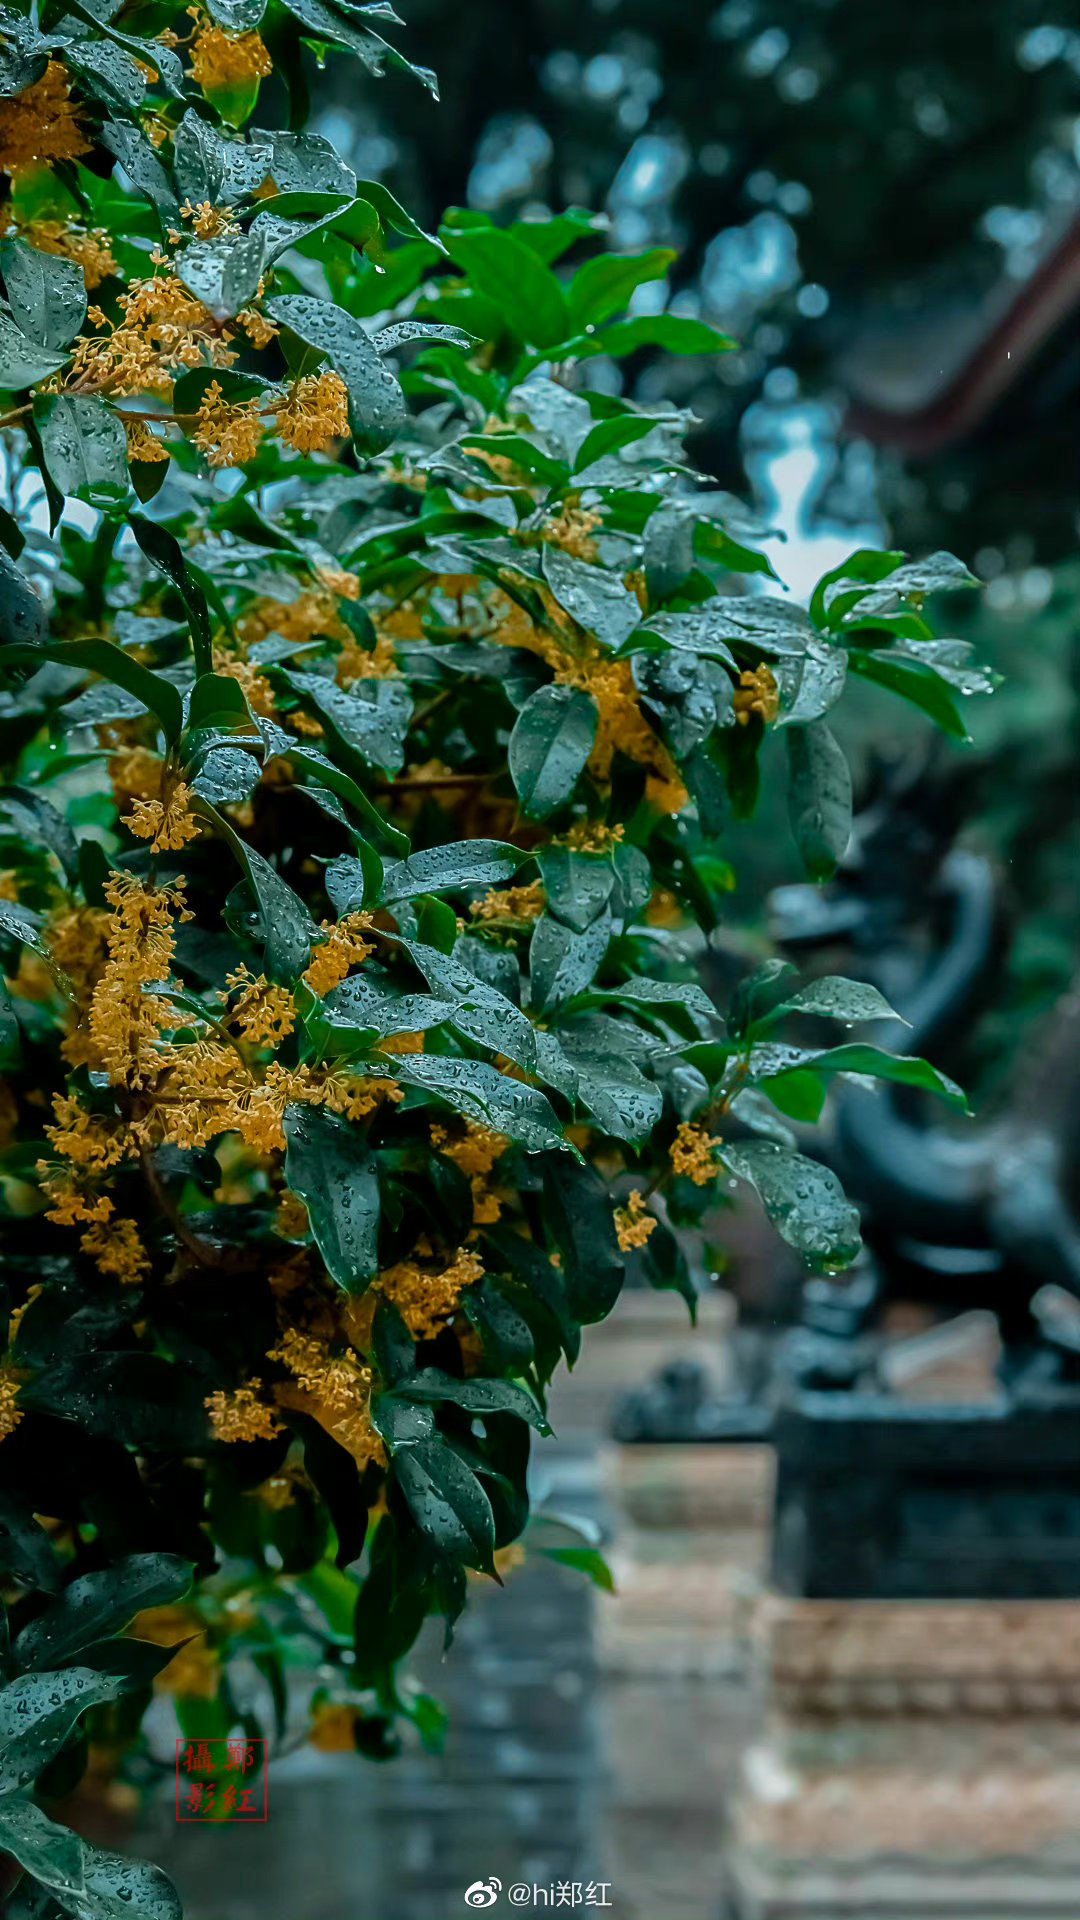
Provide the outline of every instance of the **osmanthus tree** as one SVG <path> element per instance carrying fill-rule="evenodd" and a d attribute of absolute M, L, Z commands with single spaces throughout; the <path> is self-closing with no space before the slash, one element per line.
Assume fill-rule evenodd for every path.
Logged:
<path fill-rule="evenodd" d="M 753 807 L 763 743 L 783 734 L 794 836 L 811 876 L 828 874 L 850 831 L 850 777 L 825 718 L 851 673 L 881 684 L 962 735 L 957 696 L 983 684 L 958 643 L 932 638 L 923 601 L 970 578 L 956 560 L 860 551 L 801 608 L 772 590 L 743 508 L 686 467 L 678 413 L 641 411 L 586 385 L 577 369 L 649 348 L 703 354 L 727 343 L 698 321 L 625 312 L 670 255 L 605 256 L 585 213 L 507 229 L 457 210 L 434 239 L 305 127 L 305 70 L 331 50 L 380 68 L 387 7 L 311 0 L 215 0 L 210 10 L 60 0 L 33 15 L 0 12 L 0 161 L 5 175 L 0 370 L 9 505 L 0 514 L 0 886 L 4 1359 L 0 1368 L 0 1556 L 7 1615 L 0 1711 L 0 1844 L 23 1916 L 175 1915 L 165 1877 L 93 1849 L 40 1810 L 91 1765 L 152 1764 L 137 1731 L 154 1683 L 171 1691 L 185 1733 L 283 1736 L 299 1714 L 316 1741 L 388 1753 L 402 1719 L 437 1740 L 440 1712 L 398 1670 L 428 1615 L 454 1626 L 472 1569 L 492 1576 L 529 1521 L 525 1467 L 553 1372 L 615 1303 L 629 1262 L 654 1286 L 695 1290 L 680 1238 L 741 1180 L 813 1267 L 840 1268 L 858 1248 L 858 1217 L 828 1170 L 797 1153 L 787 1120 L 814 1120 L 836 1075 L 881 1075 L 963 1098 L 926 1064 L 797 1023 L 880 1021 L 889 1009 L 870 986 L 762 968 L 720 1009 L 699 984 L 699 957 L 731 888 L 727 823 Z M 534 1516 L 529 1545 L 605 1577 L 590 1545 Z M 245 126 L 270 78 L 288 128 Z M 288 1673 L 334 1675 L 299 1706 Z"/>

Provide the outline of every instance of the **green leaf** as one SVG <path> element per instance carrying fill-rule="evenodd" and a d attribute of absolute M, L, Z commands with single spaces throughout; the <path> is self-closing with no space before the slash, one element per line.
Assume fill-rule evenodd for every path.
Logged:
<path fill-rule="evenodd" d="M 21 643 L 29 647 L 39 647 L 48 637 L 48 620 L 44 604 L 20 569 L 6 553 L 0 553 L 0 641 L 4 646 Z"/>
<path fill-rule="evenodd" d="M 209 673 L 201 675 L 192 689 L 188 710 L 187 734 L 242 732 L 253 730 L 253 722 L 242 688 L 233 675 Z"/>
<path fill-rule="evenodd" d="M 75 262 L 39 251 L 18 239 L 6 239 L 0 246 L 0 267 L 13 317 L 24 334 L 40 346 L 52 350 L 66 348 L 79 331 L 86 315 L 87 303 L 83 271 Z"/>
<path fill-rule="evenodd" d="M 446 254 L 442 243 L 426 232 L 402 206 L 381 181 L 357 180 L 357 191 L 374 206 L 383 225 L 416 242 L 423 242 L 437 253 Z"/>
<path fill-rule="evenodd" d="M 611 915 L 605 913 L 580 933 L 545 912 L 536 922 L 529 949 L 530 996 L 533 1012 L 550 1012 L 589 987 L 606 954 L 612 933 Z"/>
<path fill-rule="evenodd" d="M 128 497 L 130 489 L 125 428 L 116 412 L 101 399 L 93 396 L 37 396 L 34 411 L 45 461 L 51 478 L 62 493 L 77 496 L 106 511 L 115 508 Z"/>
<path fill-rule="evenodd" d="M 177 254 L 176 273 L 186 288 L 208 308 L 216 321 L 220 323 L 232 318 L 255 298 L 273 250 L 268 233 L 254 229 L 246 233 L 194 241 Z"/>
<path fill-rule="evenodd" d="M 610 1565 L 597 1548 L 567 1546 L 563 1547 L 545 1547 L 533 1550 L 549 1560 L 567 1566 L 584 1575 L 601 1591 L 611 1594 L 616 1592 L 615 1580 Z"/>
<path fill-rule="evenodd" d="M 84 1889 L 84 1842 L 72 1831 L 51 1821 L 35 1803 L 21 1797 L 0 1801 L 0 1849 L 12 1855 L 24 1869 L 43 1885 L 62 1894 L 79 1895 Z"/>
<path fill-rule="evenodd" d="M 559 1040 L 566 1059 L 576 1075 L 576 1097 L 598 1119 L 603 1129 L 614 1137 L 633 1142 L 644 1141 L 661 1116 L 663 1101 L 659 1088 L 641 1072 L 632 1055 L 632 1043 L 642 1044 L 641 1030 L 594 1014 L 560 1030 Z"/>
<path fill-rule="evenodd" d="M 777 1006 L 763 1019 L 755 1023 L 755 1032 L 762 1032 L 790 1014 L 812 1015 L 834 1019 L 848 1025 L 885 1019 L 902 1020 L 876 987 L 865 982 L 829 975 L 812 981 Z"/>
<path fill-rule="evenodd" d="M 781 1234 L 815 1269 L 827 1271 L 850 1264 L 860 1249 L 859 1214 L 847 1199 L 834 1173 L 819 1164 L 767 1140 L 723 1145 L 722 1158 L 733 1174 L 748 1182 L 759 1194 L 767 1216 Z"/>
<path fill-rule="evenodd" d="M 16 644 L 0 648 L 0 667 L 11 665 L 39 665 L 46 660 L 96 673 L 129 693 L 157 717 L 168 741 L 175 741 L 182 730 L 183 708 L 181 696 L 173 685 L 141 665 L 122 649 L 105 640 L 85 640 L 38 645 Z"/>
<path fill-rule="evenodd" d="M 382 450 L 406 422 L 405 402 L 398 382 L 383 362 L 373 341 L 360 322 L 335 304 L 304 294 L 275 296 L 264 303 L 271 316 L 309 346 L 325 353 L 348 387 L 353 437 L 366 452 Z"/>
<path fill-rule="evenodd" d="M 463 959 L 447 954 L 424 942 L 403 940 L 401 944 L 422 972 L 433 993 L 452 1007 L 452 1022 L 467 1037 L 531 1070 L 537 1063 L 534 1031 L 528 1019 L 508 997 L 475 974 Z M 468 946 L 462 942 L 462 951 L 468 952 Z"/>
<path fill-rule="evenodd" d="M 950 687 L 935 670 L 906 659 L 893 657 L 891 653 L 853 646 L 849 651 L 848 662 L 850 670 L 892 692 L 926 714 L 947 735 L 964 742 L 969 739 L 967 727 Z"/>
<path fill-rule="evenodd" d="M 166 217 L 178 215 L 177 200 L 168 174 L 150 141 L 139 126 L 122 119 L 106 121 L 101 130 L 100 137 L 103 146 L 118 159 L 138 193 L 143 195 Z"/>
<path fill-rule="evenodd" d="M 273 166 L 272 136 L 254 134 L 250 141 L 227 135 L 189 106 L 173 136 L 173 169 L 180 198 L 195 205 L 206 202 L 214 206 L 233 205 L 255 194 Z M 263 0 L 251 0 L 261 16 Z"/>
<path fill-rule="evenodd" d="M 662 422 L 658 416 L 629 411 L 600 421 L 585 437 L 576 454 L 573 469 L 574 475 L 586 473 L 590 467 L 651 433 Z"/>
<path fill-rule="evenodd" d="M 117 1700 L 125 1689 L 122 1678 L 79 1665 L 59 1672 L 25 1674 L 0 1689 L 0 1793 L 5 1796 L 28 1788 L 58 1752 L 81 1714 L 90 1707 Z"/>
<path fill-rule="evenodd" d="M 583 932 L 603 911 L 613 891 L 616 876 L 613 862 L 608 855 L 592 855 L 569 848 L 552 845 L 538 851 L 537 858 L 550 912 L 576 932 Z"/>
<path fill-rule="evenodd" d="M 191 1564 L 171 1554 L 150 1553 L 124 1556 L 102 1570 L 82 1575 L 67 1586 L 51 1606 L 22 1630 L 14 1644 L 14 1656 L 19 1670 L 36 1670 L 60 1664 L 82 1648 L 122 1630 L 138 1611 L 180 1600 L 191 1588 Z"/>
<path fill-rule="evenodd" d="M 857 599 L 862 583 L 872 584 L 886 577 L 902 564 L 906 557 L 902 551 L 861 549 L 854 552 L 842 563 L 822 576 L 814 589 L 809 608 L 811 620 L 818 628 L 831 628 L 842 624 L 843 615 L 848 609 L 843 598 L 832 590 L 852 582 L 857 590 L 853 598 Z"/>
<path fill-rule="evenodd" d="M 851 835 L 852 817 L 852 779 L 844 753 L 830 730 L 822 721 L 811 725 L 792 727 L 787 734 L 789 761 L 789 813 L 793 834 L 808 873 L 817 881 L 829 878 L 846 850 Z"/>
<path fill-rule="evenodd" d="M 493 1553 L 495 1541 L 494 1518 L 489 1499 L 480 1482 L 444 1441 L 434 1438 L 401 1448 L 394 1454 L 392 1469 L 420 1531 L 441 1551 L 460 1563 L 488 1572 L 494 1572 Z"/>
<path fill-rule="evenodd" d="M 737 663 L 730 650 L 732 645 L 741 645 L 758 656 L 781 657 L 789 654 L 801 659 L 809 642 L 815 637 L 804 608 L 775 596 L 719 596 L 688 612 L 657 612 L 643 619 L 626 652 L 634 651 L 650 635 L 658 635 L 673 647 L 708 654 L 735 668 Z"/>
<path fill-rule="evenodd" d="M 197 675 L 213 671 L 213 663 L 210 618 L 205 594 L 191 576 L 178 541 L 167 529 L 137 513 L 131 512 L 128 517 L 134 536 L 147 559 L 170 579 L 181 595 L 188 617 Z"/>
<path fill-rule="evenodd" d="M 604 1320 L 616 1302 L 624 1279 L 624 1262 L 617 1243 L 612 1202 L 606 1185 L 597 1172 L 562 1155 L 545 1158 L 543 1174 L 547 1221 L 562 1258 L 562 1269 L 571 1314 L 583 1325 Z"/>
<path fill-rule="evenodd" d="M 374 343 L 381 354 L 397 351 L 401 346 L 420 343 L 431 345 L 441 342 L 466 349 L 480 344 L 478 337 L 454 326 L 419 320 L 409 319 L 381 327 L 374 336 Z"/>
<path fill-rule="evenodd" d="M 543 573 L 556 601 L 584 630 L 592 634 L 605 646 L 617 649 L 640 623 L 641 611 L 637 597 L 617 576 L 598 565 L 590 564 L 562 551 L 558 546 L 547 544 L 542 551 Z"/>
<path fill-rule="evenodd" d="M 594 746 L 598 712 L 589 694 L 566 686 L 548 685 L 533 694 L 518 715 L 509 744 L 509 769 L 523 810 L 534 818 L 543 819 L 569 800 Z"/>
<path fill-rule="evenodd" d="M 565 340 L 571 329 L 566 299 L 557 277 L 527 245 L 507 232 L 493 228 L 462 231 L 443 226 L 439 236 L 453 259 L 464 268 L 476 290 L 494 302 L 508 327 L 525 343 L 540 349 L 552 347 Z"/>
<path fill-rule="evenodd" d="M 244 841 L 214 807 L 200 796 L 193 801 L 191 810 L 208 821 L 231 848 L 245 875 L 257 902 L 259 922 L 253 929 L 264 941 L 264 968 L 272 979 L 291 985 L 307 966 L 316 929 L 303 902 L 262 855 Z"/>
<path fill-rule="evenodd" d="M 361 1130 L 329 1111 L 294 1102 L 286 1110 L 286 1183 L 307 1206 L 315 1239 L 331 1276 L 348 1294 L 361 1294 L 377 1271 L 380 1203 L 376 1164 Z"/>
<path fill-rule="evenodd" d="M 62 368 L 70 356 L 66 353 L 45 347 L 29 337 L 4 313 L 0 310 L 0 387 L 15 390 L 25 389 Z"/>
<path fill-rule="evenodd" d="M 355 751 L 368 766 L 395 773 L 403 766 L 405 741 L 412 712 L 412 697 L 403 678 L 359 680 L 350 691 L 338 687 L 334 681 L 320 674 L 279 669 L 278 676 L 324 724 L 333 744 Z"/>
<path fill-rule="evenodd" d="M 392 904 L 424 893 L 494 886 L 509 879 L 532 855 L 507 843 L 489 840 L 470 840 L 465 842 L 434 847 L 410 855 L 406 861 L 387 869 L 379 896 L 382 904 Z"/>
<path fill-rule="evenodd" d="M 327 892 L 339 919 L 362 909 L 364 905 L 380 899 L 384 873 L 383 861 L 372 848 L 362 841 L 355 856 L 340 856 L 326 868 L 325 881 Z"/>
<path fill-rule="evenodd" d="M 633 294 L 640 285 L 666 277 L 677 256 L 674 249 L 654 248 L 638 254 L 604 253 L 584 263 L 574 274 L 568 290 L 568 301 L 575 326 L 579 331 L 590 325 L 597 325 L 625 311 Z"/>
<path fill-rule="evenodd" d="M 597 987 L 592 989 L 590 999 L 607 1001 L 622 1005 L 661 1009 L 675 1007 L 686 1013 L 696 1031 L 704 1037 L 714 1033 L 720 1021 L 719 1012 L 703 988 L 692 982 L 664 981 L 639 976 L 619 983 L 617 987 Z"/>
<path fill-rule="evenodd" d="M 81 1893 L 64 1895 L 64 1904 L 74 1920 L 132 1920 L 137 1913 L 139 1920 L 183 1920 L 181 1903 L 175 1888 L 161 1869 L 149 1863 L 82 1843 L 83 1852 L 84 1886 Z"/>
<path fill-rule="evenodd" d="M 808 1064 L 815 1073 L 855 1073 L 926 1090 L 940 1098 L 948 1105 L 965 1113 L 970 1111 L 966 1095 L 956 1083 L 922 1058 L 898 1055 L 869 1045 L 850 1043 L 813 1056 Z"/>
<path fill-rule="evenodd" d="M 401 1082 L 432 1093 L 465 1116 L 517 1140 L 529 1154 L 563 1146 L 562 1130 L 543 1092 L 504 1075 L 486 1062 L 425 1055 L 402 1055 L 395 1063 L 395 1075 Z"/>
<path fill-rule="evenodd" d="M 524 1420 L 542 1435 L 550 1434 L 551 1430 L 539 1407 L 524 1389 L 506 1380 L 478 1378 L 457 1379 L 432 1366 L 408 1375 L 396 1388 L 398 1395 L 408 1400 L 432 1404 L 448 1402 L 476 1415 L 510 1413 Z"/>
<path fill-rule="evenodd" d="M 364 822 L 367 832 L 393 853 L 406 855 L 410 846 L 407 837 L 392 825 L 386 817 L 376 809 L 353 778 L 336 766 L 329 756 L 316 749 L 291 744 L 281 749 L 283 756 L 296 766 L 316 774 L 320 782 L 356 811 Z"/>
<path fill-rule="evenodd" d="M 61 1567 L 50 1538 L 35 1518 L 28 1502 L 11 1492 L 1 1492 L 0 1497 L 0 1570 L 28 1588 L 54 1592 L 60 1584 Z"/>
<path fill-rule="evenodd" d="M 666 313 L 646 315 L 618 322 L 604 328 L 592 338 L 595 350 L 619 358 L 648 347 L 657 347 L 676 354 L 710 354 L 733 350 L 737 344 L 733 339 L 698 319 Z"/>

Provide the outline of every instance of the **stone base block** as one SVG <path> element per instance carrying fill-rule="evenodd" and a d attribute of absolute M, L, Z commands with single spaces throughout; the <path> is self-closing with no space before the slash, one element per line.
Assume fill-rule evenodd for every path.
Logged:
<path fill-rule="evenodd" d="M 614 1544 L 609 1553 L 618 1591 L 616 1603 L 597 1611 L 597 1656 L 608 1673 L 673 1678 L 725 1678 L 746 1673 L 751 1657 L 750 1627 L 764 1580 L 773 1471 L 772 1450 L 758 1446 L 661 1445 L 611 1447 L 605 1458 L 605 1484 L 614 1519 Z"/>
<path fill-rule="evenodd" d="M 759 1610 L 755 1631 L 766 1709 L 760 1736 L 746 1753 L 732 1812 L 730 1850 L 730 1913 L 740 1920 L 1002 1920 L 1077 1920 L 1080 1903 L 1080 1602 L 807 1602 L 769 1598 Z"/>

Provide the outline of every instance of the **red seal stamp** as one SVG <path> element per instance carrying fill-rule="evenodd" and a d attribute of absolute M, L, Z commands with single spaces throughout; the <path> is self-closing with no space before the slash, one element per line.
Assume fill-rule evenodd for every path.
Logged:
<path fill-rule="evenodd" d="M 269 1809 L 268 1757 L 266 1741 L 240 1735 L 208 1739 L 177 1738 L 176 1744 L 176 1819 L 182 1823 L 258 1823 L 267 1821 Z"/>

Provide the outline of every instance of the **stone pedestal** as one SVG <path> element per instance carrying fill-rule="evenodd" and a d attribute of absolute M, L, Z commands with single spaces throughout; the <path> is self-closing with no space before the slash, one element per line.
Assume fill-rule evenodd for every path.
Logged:
<path fill-rule="evenodd" d="M 730 1913 L 739 1920 L 1056 1920 L 1080 1915 L 1080 1602 L 976 1602 L 806 1601 L 769 1597 L 759 1608 L 754 1631 L 766 1702 L 762 1734 L 745 1755 L 729 1833 Z"/>
<path fill-rule="evenodd" d="M 605 1481 L 614 1517 L 614 1538 L 610 1556 L 618 1591 L 617 1603 L 598 1612 L 598 1656 L 607 1671 L 655 1678 L 738 1677 L 746 1674 L 750 1656 L 750 1624 L 764 1586 L 774 1474 L 772 1449 L 762 1446 L 677 1445 L 611 1446 L 605 1454 Z"/>

